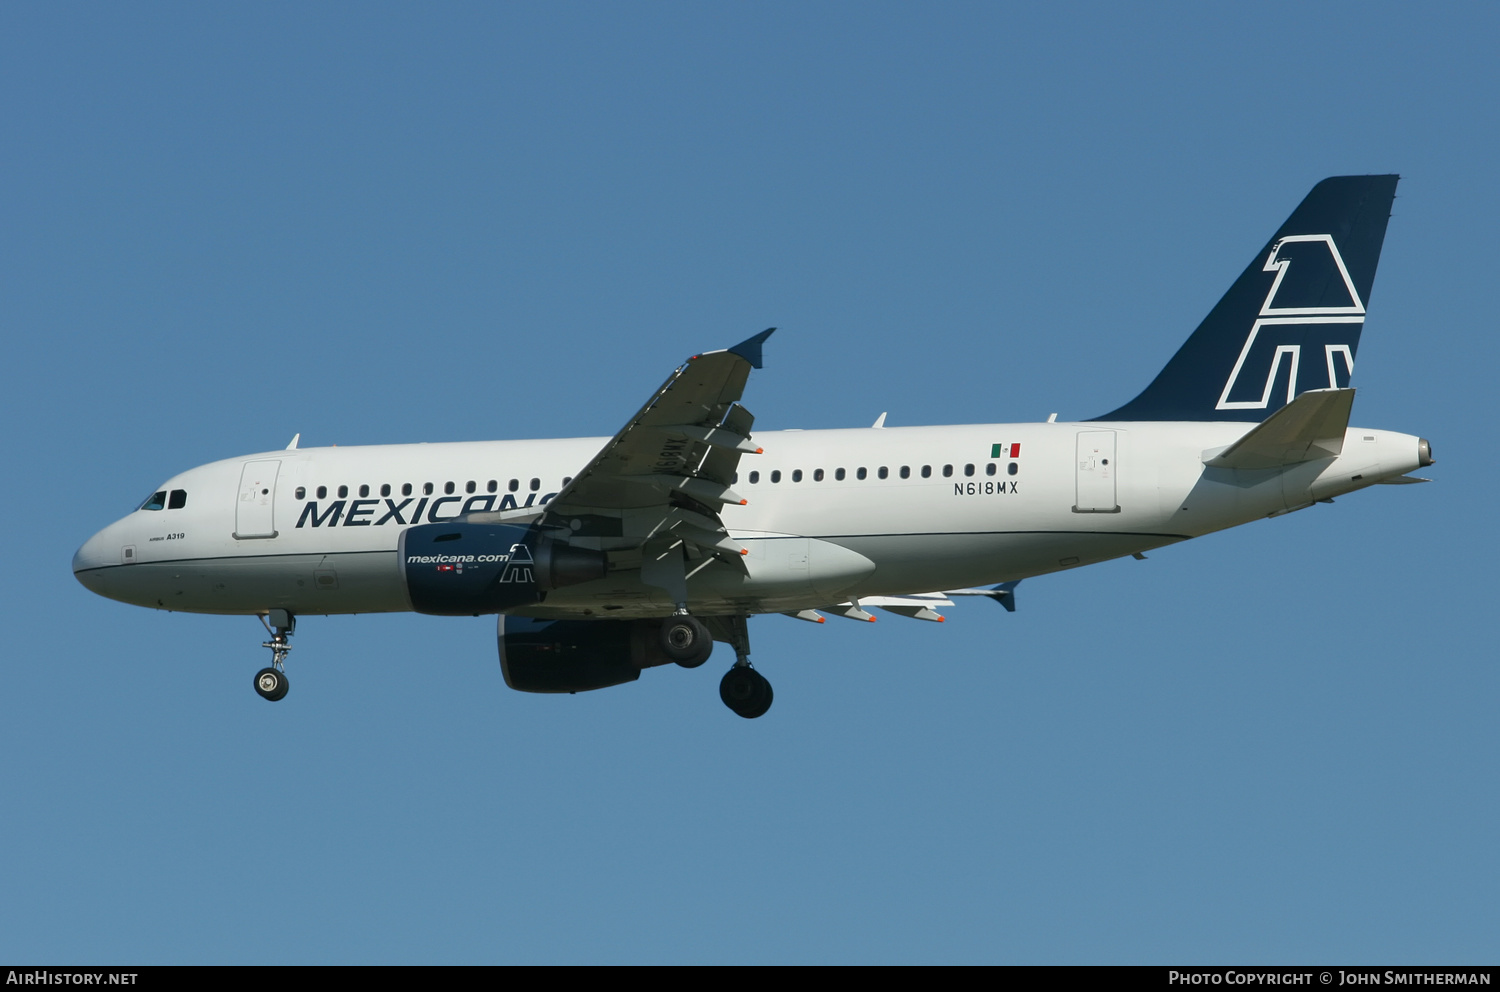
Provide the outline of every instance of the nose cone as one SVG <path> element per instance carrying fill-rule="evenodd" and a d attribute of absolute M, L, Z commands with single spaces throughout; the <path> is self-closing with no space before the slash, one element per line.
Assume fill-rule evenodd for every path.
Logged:
<path fill-rule="evenodd" d="M 101 570 L 109 566 L 121 564 L 121 557 L 124 551 L 117 532 L 119 525 L 115 524 L 100 531 L 83 544 L 73 556 L 72 569 L 79 582 L 91 591 L 102 594 L 101 583 Z"/>

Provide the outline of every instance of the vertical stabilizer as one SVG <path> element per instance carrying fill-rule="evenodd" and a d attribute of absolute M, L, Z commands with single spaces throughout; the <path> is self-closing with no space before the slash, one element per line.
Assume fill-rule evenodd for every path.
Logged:
<path fill-rule="evenodd" d="M 1138 397 L 1096 421 L 1262 421 L 1308 389 L 1346 389 L 1350 378 L 1398 178 L 1398 175 L 1332 177 L 1317 184 L 1154 380 Z"/>

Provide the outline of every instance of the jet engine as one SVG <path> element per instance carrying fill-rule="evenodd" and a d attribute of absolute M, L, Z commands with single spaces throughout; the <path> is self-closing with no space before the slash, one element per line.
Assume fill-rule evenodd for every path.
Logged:
<path fill-rule="evenodd" d="M 608 566 L 603 552 L 562 544 L 534 527 L 453 522 L 419 525 L 404 530 L 397 551 L 412 608 L 417 612 L 439 615 L 479 615 L 542 602 L 548 591 L 605 577 Z"/>
<path fill-rule="evenodd" d="M 500 662 L 506 684 L 516 690 L 541 693 L 580 692 L 637 680 L 643 668 L 670 663 L 660 644 L 661 620 L 546 620 L 500 615 L 497 632 Z"/>

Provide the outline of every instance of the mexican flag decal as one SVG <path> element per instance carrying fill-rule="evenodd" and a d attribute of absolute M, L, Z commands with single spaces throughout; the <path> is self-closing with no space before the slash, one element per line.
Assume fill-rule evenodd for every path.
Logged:
<path fill-rule="evenodd" d="M 1021 445 L 1018 443 L 1007 444 L 997 443 L 992 445 L 991 453 L 990 457 L 993 459 L 1006 458 L 1006 457 L 1014 459 L 1019 457 Z"/>

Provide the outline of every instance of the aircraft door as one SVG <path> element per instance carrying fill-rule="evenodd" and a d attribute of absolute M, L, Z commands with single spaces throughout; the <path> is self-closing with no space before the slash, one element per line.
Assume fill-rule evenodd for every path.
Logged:
<path fill-rule="evenodd" d="M 236 523 L 233 537 L 237 539 L 257 539 L 274 538 L 278 535 L 274 525 L 274 506 L 276 481 L 279 471 L 280 460 L 248 461 L 243 467 L 236 509 Z"/>
<path fill-rule="evenodd" d="M 1072 509 L 1079 513 L 1119 513 L 1116 486 L 1116 431 L 1084 431 L 1077 434 L 1076 463 L 1076 502 Z"/>

